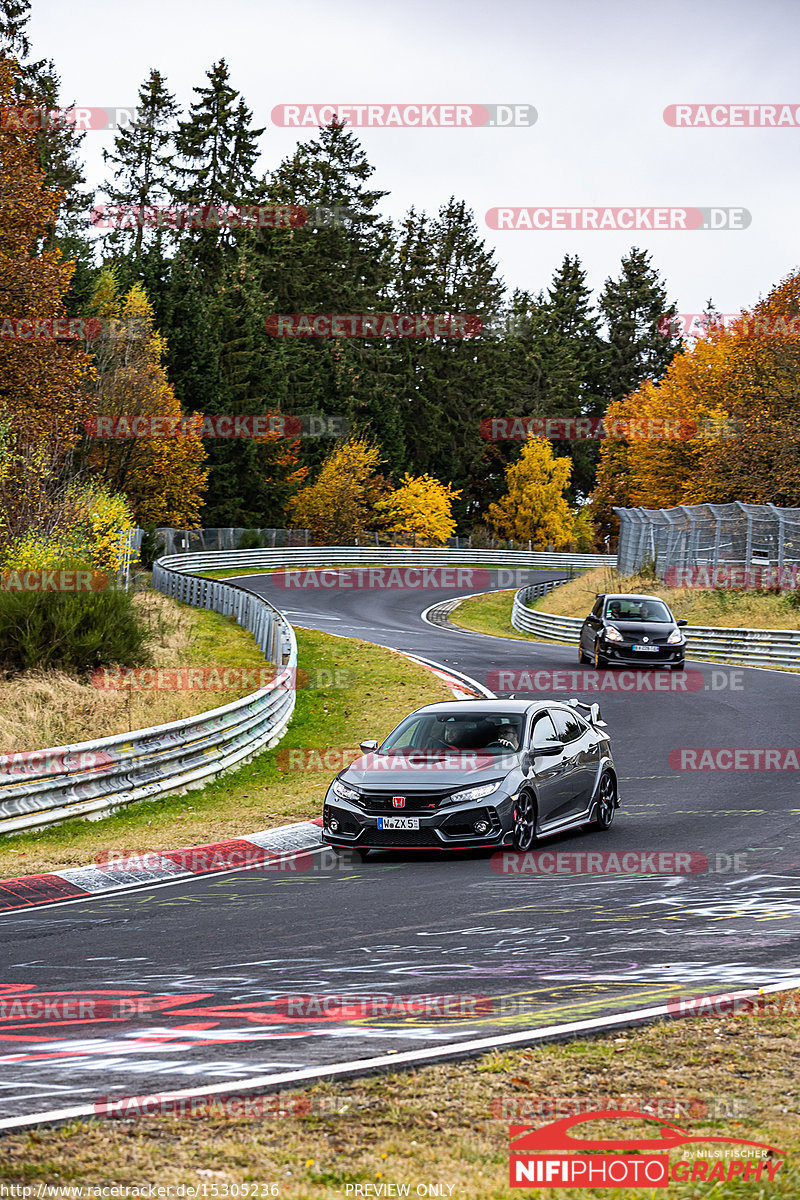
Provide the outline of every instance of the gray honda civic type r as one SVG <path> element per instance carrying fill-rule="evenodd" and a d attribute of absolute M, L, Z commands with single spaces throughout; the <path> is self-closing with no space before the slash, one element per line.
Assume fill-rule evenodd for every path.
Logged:
<path fill-rule="evenodd" d="M 379 746 L 373 740 L 360 743 L 361 756 L 337 775 L 327 790 L 323 810 L 322 841 L 337 850 L 347 850 L 362 858 L 371 849 L 417 848 L 447 850 L 511 847 L 525 852 L 540 838 L 589 825 L 602 830 L 609 829 L 619 804 L 617 778 L 608 735 L 597 704 L 585 705 L 573 700 L 480 699 L 427 705 L 409 714 Z"/>

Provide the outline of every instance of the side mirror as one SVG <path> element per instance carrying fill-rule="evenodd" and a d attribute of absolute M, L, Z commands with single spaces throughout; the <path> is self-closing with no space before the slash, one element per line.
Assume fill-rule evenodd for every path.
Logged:
<path fill-rule="evenodd" d="M 360 743 L 360 749 L 365 754 L 376 752 L 378 744 L 376 740 L 366 740 L 361 742 Z"/>
<path fill-rule="evenodd" d="M 681 619 L 677 621 L 677 626 L 680 627 L 685 627 L 688 625 L 688 621 L 684 619 Z"/>
<path fill-rule="evenodd" d="M 561 742 L 554 742 L 543 747 L 533 748 L 533 754 L 535 758 L 540 756 L 549 757 L 558 755 L 562 753 L 565 745 Z"/>
<path fill-rule="evenodd" d="M 532 767 L 532 760 L 529 751 L 525 750 L 520 753 L 519 762 L 520 768 L 525 774 L 529 773 Z"/>

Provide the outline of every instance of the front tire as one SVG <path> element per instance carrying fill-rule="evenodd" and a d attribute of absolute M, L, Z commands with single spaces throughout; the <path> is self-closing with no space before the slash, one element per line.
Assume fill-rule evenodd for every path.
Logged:
<path fill-rule="evenodd" d="M 604 668 L 608 666 L 608 660 L 600 653 L 599 644 L 599 638 L 595 643 L 594 665 L 598 669 Z"/>
<path fill-rule="evenodd" d="M 579 640 L 578 647 L 578 661 L 580 665 L 585 665 L 591 663 L 591 658 L 584 652 L 581 639 Z"/>
<path fill-rule="evenodd" d="M 616 809 L 617 797 L 617 791 L 616 780 L 610 772 L 606 771 L 601 778 L 598 797 L 596 804 L 596 814 L 591 828 L 603 831 L 609 829 L 613 822 Z"/>
<path fill-rule="evenodd" d="M 536 828 L 537 820 L 536 799 L 529 792 L 523 792 L 518 798 L 514 824 L 514 845 L 517 850 L 524 852 L 530 850 L 537 838 Z"/>

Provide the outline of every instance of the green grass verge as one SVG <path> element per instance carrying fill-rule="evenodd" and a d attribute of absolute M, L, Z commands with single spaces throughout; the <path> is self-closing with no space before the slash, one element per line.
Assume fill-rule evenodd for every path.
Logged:
<path fill-rule="evenodd" d="M 315 671 L 326 671 L 346 686 L 300 689 L 293 721 L 279 745 L 257 756 L 249 763 L 199 790 L 132 805 L 98 822 L 72 821 L 46 830 L 5 838 L 0 845 L 0 878 L 91 863 L 111 848 L 139 851 L 178 848 L 231 837 L 320 815 L 323 792 L 336 768 L 282 770 L 279 764 L 291 749 L 357 747 L 361 739 L 384 737 L 406 713 L 423 704 L 453 698 L 447 686 L 430 672 L 398 654 L 357 639 L 345 639 L 314 631 L 297 629 L 299 666 L 313 677 Z"/>
<path fill-rule="evenodd" d="M 671 1182 L 668 1189 L 527 1188 L 519 1194 L 544 1200 L 622 1200 L 669 1196 L 670 1200 L 792 1200 L 800 1194 L 800 1093 L 796 1068 L 800 1055 L 800 1028 L 795 1015 L 742 1015 L 732 1017 L 691 1017 L 591 1039 L 485 1055 L 468 1062 L 324 1084 L 282 1095 L 314 1106 L 310 1116 L 173 1118 L 80 1121 L 60 1128 L 8 1134 L 0 1139 L 0 1179 L 7 1184 L 72 1186 L 208 1184 L 207 1196 L 231 1197 L 234 1185 L 276 1185 L 281 1200 L 301 1200 L 401 1194 L 426 1195 L 423 1185 L 448 1185 L 437 1194 L 467 1200 L 498 1200 L 517 1194 L 508 1187 L 508 1122 L 542 1125 L 578 1109 L 629 1109 L 648 1112 L 695 1135 L 731 1137 L 768 1143 L 787 1155 L 773 1181 L 701 1182 Z M 642 1127 L 604 1124 L 586 1127 L 585 1136 L 642 1136 Z M 671 1163 L 715 1149 L 708 1144 L 671 1151 Z"/>
<path fill-rule="evenodd" d="M 449 615 L 450 622 L 469 630 L 493 636 L 525 640 L 533 640 L 525 634 L 515 629 L 511 624 L 511 609 L 516 589 L 511 589 L 489 593 L 462 601 Z"/>

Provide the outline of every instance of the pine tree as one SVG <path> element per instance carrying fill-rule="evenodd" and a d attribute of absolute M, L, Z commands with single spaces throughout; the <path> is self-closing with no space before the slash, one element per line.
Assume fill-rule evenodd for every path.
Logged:
<path fill-rule="evenodd" d="M 264 191 L 263 183 L 253 172 L 259 154 L 257 143 L 265 128 L 252 128 L 252 113 L 231 84 L 228 66 L 224 57 L 207 72 L 208 86 L 196 88 L 197 101 L 192 104 L 187 118 L 179 122 L 175 143 L 179 161 L 177 168 L 179 181 L 171 187 L 172 198 L 178 204 L 202 207 L 208 210 L 225 209 L 232 205 L 259 203 Z M 222 225 L 185 231 L 181 244 L 187 247 L 196 261 L 202 264 L 208 290 L 212 291 L 228 251 L 235 247 L 238 237 L 250 235 L 246 231 L 240 235 Z"/>
<path fill-rule="evenodd" d="M 0 57 L 15 59 L 20 66 L 30 57 L 31 45 L 26 28 L 30 17 L 30 0 L 0 0 Z"/>
<path fill-rule="evenodd" d="M 103 151 L 104 161 L 113 167 L 113 179 L 104 183 L 103 190 L 113 208 L 146 210 L 164 203 L 175 181 L 172 146 L 174 135 L 173 124 L 181 109 L 167 88 L 164 79 L 158 70 L 152 69 L 139 90 L 136 122 L 129 127 L 119 129 L 115 138 L 113 152 Z M 160 254 L 164 235 L 162 227 L 148 228 L 140 221 L 127 223 L 127 228 L 112 228 L 104 239 L 110 252 L 115 255 L 130 250 L 134 268 L 140 264 L 144 247 L 155 244 Z"/>
<path fill-rule="evenodd" d="M 454 513 L 460 525 L 475 519 L 486 501 L 486 485 L 496 453 L 480 436 L 481 419 L 496 409 L 502 355 L 496 338 L 468 338 L 409 339 L 397 347 L 403 361 L 403 414 L 409 461 L 416 473 L 426 473 L 453 483 L 461 494 Z M 399 312 L 418 314 L 457 314 L 487 318 L 499 309 L 505 290 L 492 254 L 479 234 L 473 213 L 453 196 L 432 219 L 411 209 L 398 231 L 392 298 Z"/>
<path fill-rule="evenodd" d="M 235 261 L 224 271 L 217 293 L 208 303 L 208 314 L 215 331 L 217 381 L 214 397 L 206 412 L 253 415 L 285 412 L 286 389 L 285 347 L 267 334 L 265 326 L 269 305 L 261 290 L 253 245 L 245 241 L 238 247 Z M 298 441 L 277 436 L 258 441 L 252 438 L 211 440 L 208 444 L 211 473 L 204 519 L 209 526 L 262 526 L 283 524 L 285 504 L 305 473 L 298 475 Z"/>
<path fill-rule="evenodd" d="M 368 187 L 374 170 L 356 137 L 341 124 L 332 122 L 280 164 L 268 181 L 269 200 L 275 204 L 299 206 L 307 210 L 310 220 L 299 228 L 261 229 L 257 236 L 263 290 L 269 294 L 274 313 L 370 313 L 387 310 L 385 294 L 391 275 L 391 224 L 379 215 L 376 207 L 387 193 Z M 399 362 L 396 346 L 382 342 L 341 338 L 315 339 L 288 339 L 284 345 L 288 388 L 286 402 L 289 413 L 311 412 L 341 417 L 356 428 L 368 429 L 382 446 L 391 471 L 400 472 L 406 463 L 400 407 Z M 302 456 L 305 463 L 316 468 L 327 446 L 318 439 L 305 439 Z M 342 219 L 329 223 L 318 218 L 337 209 Z"/>
<path fill-rule="evenodd" d="M 620 276 L 617 280 L 607 279 L 598 302 L 607 326 L 607 346 L 603 371 L 604 393 L 607 402 L 619 400 L 637 388 L 646 378 L 657 382 L 664 374 L 681 345 L 681 338 L 665 335 L 662 319 L 674 316 L 677 310 L 675 303 L 668 303 L 666 287 L 657 270 L 652 266 L 649 252 L 634 247 L 622 260 Z"/>

